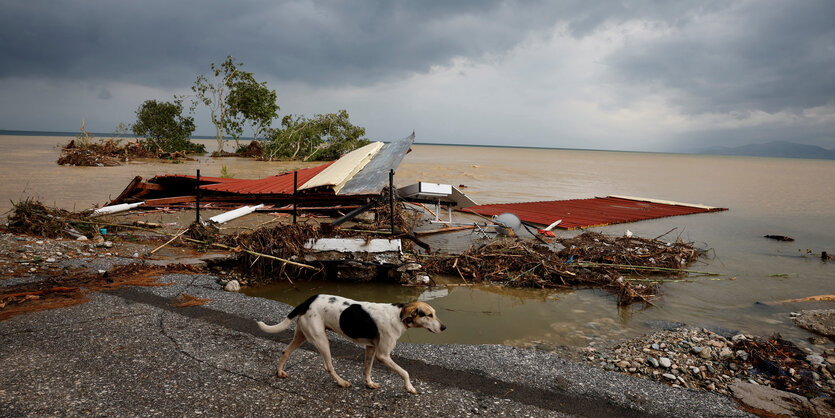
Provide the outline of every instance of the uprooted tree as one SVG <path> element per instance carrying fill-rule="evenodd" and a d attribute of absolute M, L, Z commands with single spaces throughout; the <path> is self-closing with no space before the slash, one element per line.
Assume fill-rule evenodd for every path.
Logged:
<path fill-rule="evenodd" d="M 335 160 L 345 153 L 370 143 L 369 139 L 363 138 L 366 129 L 351 124 L 346 110 L 341 110 L 337 113 L 319 114 L 309 119 L 302 115 L 298 116 L 291 115 L 285 116 L 279 129 L 268 129 L 267 134 L 269 141 L 264 150 L 264 158 L 269 160 L 280 159 L 300 159 L 306 161 Z"/>
<path fill-rule="evenodd" d="M 201 144 L 197 144 L 190 141 L 190 137 L 195 129 L 194 119 L 182 115 L 183 110 L 182 99 L 175 96 L 174 102 L 167 102 L 152 100 L 147 100 L 136 110 L 137 122 L 131 126 L 134 134 L 145 137 L 145 147 L 155 151 L 160 150 L 171 153 L 180 151 L 189 152 L 205 152 L 205 147 Z"/>

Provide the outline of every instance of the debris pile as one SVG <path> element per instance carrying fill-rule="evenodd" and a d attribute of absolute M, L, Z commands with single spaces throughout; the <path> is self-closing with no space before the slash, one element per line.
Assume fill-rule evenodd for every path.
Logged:
<path fill-rule="evenodd" d="M 265 284 L 275 281 L 314 277 L 322 271 L 307 269 L 278 260 L 278 258 L 286 260 L 301 259 L 306 251 L 304 245 L 308 240 L 318 238 L 322 232 L 318 225 L 305 223 L 279 225 L 269 228 L 260 228 L 248 233 L 226 238 L 226 244 L 240 252 L 230 267 L 246 272 L 247 284 Z"/>
<path fill-rule="evenodd" d="M 121 146 L 119 140 L 110 139 L 98 141 L 84 140 L 70 140 L 67 144 L 62 147 L 60 156 L 56 163 L 60 165 L 83 166 L 118 166 L 121 162 L 125 162 L 133 158 L 151 158 L 158 157 L 157 153 L 149 150 L 141 142 L 129 142 Z M 184 153 L 181 157 L 185 157 Z"/>
<path fill-rule="evenodd" d="M 466 281 L 487 282 L 497 282 L 512 286 L 551 288 L 582 286 L 598 287 L 617 294 L 620 307 L 637 302 L 651 303 L 649 299 L 657 293 L 657 279 L 645 280 L 644 276 L 651 273 L 653 277 L 685 274 L 683 268 L 704 253 L 689 243 L 669 243 L 653 239 L 626 237 L 608 237 L 598 233 L 586 232 L 576 237 L 557 240 L 564 248 L 557 252 L 550 246 L 517 239 L 498 239 L 481 246 L 472 247 L 460 255 L 431 255 L 422 257 L 422 262 L 429 272 L 457 275 Z"/>
<path fill-rule="evenodd" d="M 238 156 L 252 158 L 262 158 L 264 148 L 259 141 L 253 139 L 240 153 L 236 154 Z"/>
<path fill-rule="evenodd" d="M 9 232 L 32 235 L 46 238 L 67 237 L 77 238 L 80 234 L 71 223 L 75 221 L 86 219 L 89 212 L 82 212 L 74 213 L 66 210 L 55 208 L 48 208 L 40 202 L 31 198 L 13 204 L 12 212 L 8 220 L 8 227 Z"/>
<path fill-rule="evenodd" d="M 728 338 L 708 330 L 682 327 L 673 330 L 657 332 L 624 342 L 611 348 L 585 347 L 582 351 L 587 362 L 607 370 L 617 371 L 644 378 L 655 380 L 677 387 L 700 388 L 729 395 L 729 385 L 738 380 L 764 385 L 791 392 L 810 398 L 825 396 L 830 398 L 835 392 L 835 381 L 832 376 L 835 371 L 835 350 L 824 351 L 824 356 L 807 353 L 778 336 L 763 338 L 740 334 Z"/>

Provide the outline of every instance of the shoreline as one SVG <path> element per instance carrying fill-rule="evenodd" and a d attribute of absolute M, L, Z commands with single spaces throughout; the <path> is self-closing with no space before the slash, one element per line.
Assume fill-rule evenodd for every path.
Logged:
<path fill-rule="evenodd" d="M 18 398 L 41 404 L 37 413 L 104 413 L 118 415 L 150 412 L 155 406 L 149 403 L 140 408 L 125 401 L 132 396 L 149 396 L 130 387 L 120 388 L 115 396 L 126 403 L 112 406 L 112 387 L 121 387 L 119 369 L 125 364 L 119 352 L 132 345 L 134 360 L 144 364 L 142 372 L 154 376 L 163 374 L 212 386 L 204 375 L 206 367 L 215 369 L 210 375 L 222 381 L 241 378 L 265 391 L 284 391 L 301 382 L 274 378 L 274 366 L 279 353 L 292 337 L 290 330 L 274 338 L 258 332 L 254 320 L 276 321 L 293 307 L 285 303 L 223 291 L 223 278 L 207 272 L 172 273 L 178 264 L 205 265 L 205 261 L 179 253 L 162 260 L 142 260 L 128 254 L 141 252 L 141 247 L 116 249 L 102 246 L 98 255 L 75 257 L 71 247 L 90 243 L 47 239 L 36 245 L 61 249 L 67 256 L 38 263 L 43 269 L 31 267 L 23 279 L 2 279 L 1 287 L 46 280 L 59 270 L 84 269 L 99 275 L 139 263 L 168 269 L 157 280 L 164 286 L 144 287 L 129 286 L 87 293 L 88 300 L 76 306 L 26 313 L 0 322 L 1 354 L 13 371 L 0 379 L 0 394 L 0 403 L 18 411 Z M 626 341 L 611 349 L 586 350 L 586 358 L 539 350 L 500 345 L 420 344 L 400 343 L 394 353 L 398 362 L 411 373 L 422 395 L 443 396 L 456 415 L 480 414 L 515 415 L 522 411 L 536 417 L 560 412 L 599 415 L 741 415 L 731 398 L 743 396 L 727 387 L 739 384 L 757 388 L 743 376 L 724 375 L 722 390 L 716 390 L 713 379 L 692 383 L 689 369 L 695 367 L 680 353 L 665 351 L 678 365 L 652 365 L 648 346 L 643 353 L 629 352 L 655 337 L 648 335 Z M 398 376 L 381 367 L 375 374 L 385 383 L 381 391 L 368 391 L 358 384 L 362 349 L 332 334 L 331 344 L 340 373 L 356 383 L 349 393 L 364 415 L 381 415 L 374 405 L 397 402 L 404 396 Z M 354 409 L 333 409 L 341 391 L 333 388 L 319 365 L 319 358 L 311 346 L 305 345 L 288 370 L 314 392 L 322 394 L 330 403 L 314 402 L 317 406 L 299 416 L 332 410 L 355 414 Z M 57 372 L 92 379 L 103 384 L 107 399 L 94 398 L 61 406 L 51 406 L 55 392 L 74 391 L 69 382 L 51 377 Z M 51 396 L 32 398 L 17 389 L 33 384 Z M 180 365 L 175 370 L 148 360 L 174 355 Z M 412 409 L 398 410 L 404 414 L 426 415 L 419 401 Z M 801 409 L 827 408 L 826 403 L 805 401 Z M 169 347 L 151 347 L 142 342 L 156 339 L 169 343 Z M 199 302 L 192 306 L 176 306 L 184 295 Z M 184 413 L 174 404 L 160 410 L 164 413 Z M 91 355 L 101 362 L 91 371 L 86 363 Z M 3 239 L 23 242 L 26 238 L 3 233 Z M 91 345 L 76 353 L 79 337 Z M 181 394 L 168 394 L 174 403 L 185 402 Z M 205 412 L 228 413 L 207 404 Z M 688 334 L 688 327 L 665 332 Z M 653 351 L 660 353 L 666 348 L 663 341 Z M 49 357 L 44 359 L 43 344 L 49 346 Z M 247 409 L 235 409 L 235 413 L 257 413 Z M 260 400 L 251 400 L 254 404 L 270 409 Z M 77 331 L 92 334 L 81 337 L 72 334 Z M 99 402 L 92 410 L 86 402 Z M 129 340 L 113 344 L 113 338 Z M 637 363 L 636 354 L 647 358 Z M 63 369 L 68 363 L 79 368 Z M 255 345 L 260 351 L 250 352 Z"/>
<path fill-rule="evenodd" d="M 542 352 L 504 346 L 474 345 L 399 344 L 394 353 L 396 361 L 409 371 L 420 394 L 414 397 L 404 391 L 399 377 L 380 366 L 374 373 L 382 388 L 373 392 L 359 385 L 362 349 L 337 337 L 330 338 L 336 368 L 355 385 L 348 389 L 336 389 L 321 368 L 318 355 L 306 344 L 288 365 L 289 379 L 276 379 L 274 369 L 279 352 L 292 336 L 288 330 L 275 339 L 258 332 L 254 320 L 275 320 L 292 309 L 287 304 L 223 291 L 215 275 L 168 274 L 159 279 L 172 285 L 155 287 L 129 287 L 91 294 L 89 302 L 68 308 L 30 313 L 0 322 L 1 351 L 7 371 L 0 378 L 0 402 L 8 413 L 65 414 L 185 414 L 204 413 L 231 415 L 294 411 L 292 415 L 311 416 L 325 412 L 374 416 L 397 415 L 437 416 L 437 411 L 459 416 L 473 414 L 551 416 L 556 412 L 597 416 L 694 415 L 744 416 L 728 398 L 703 391 L 683 390 L 589 367 Z M 179 308 L 170 303 L 182 293 L 209 300 L 204 306 Z"/>

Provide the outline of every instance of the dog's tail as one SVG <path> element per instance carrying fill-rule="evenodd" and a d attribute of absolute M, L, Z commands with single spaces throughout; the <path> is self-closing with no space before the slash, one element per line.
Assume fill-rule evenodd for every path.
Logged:
<path fill-rule="evenodd" d="M 291 325 L 293 321 L 291 318 L 287 318 L 279 323 L 275 325 L 268 325 L 261 321 L 257 321 L 258 326 L 263 332 L 270 333 L 278 333 L 288 329 Z"/>

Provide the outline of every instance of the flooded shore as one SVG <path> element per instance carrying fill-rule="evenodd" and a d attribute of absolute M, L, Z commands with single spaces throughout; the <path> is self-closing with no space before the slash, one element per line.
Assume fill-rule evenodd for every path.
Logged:
<path fill-rule="evenodd" d="M 500 343 L 516 345 L 581 346 L 632 337 L 646 332 L 660 321 L 717 326 L 759 335 L 776 333 L 803 342 L 810 334 L 794 326 L 789 317 L 791 311 L 828 307 L 827 302 L 778 303 L 783 300 L 830 293 L 834 264 L 821 261 L 815 254 L 835 251 L 835 199 L 830 186 L 835 183 L 835 161 L 584 151 L 415 145 L 398 170 L 394 182 L 400 186 L 419 181 L 464 185 L 463 191 L 479 203 L 493 203 L 594 197 L 613 194 L 638 196 L 728 207 L 728 212 L 676 217 L 590 229 L 611 235 L 621 235 L 628 229 L 638 236 L 653 238 L 667 233 L 664 239 L 691 241 L 709 250 L 710 257 L 696 264 L 695 269 L 721 274 L 716 278 L 693 278 L 663 285 L 655 306 L 647 309 L 618 309 L 610 294 L 593 290 L 552 291 L 501 289 L 485 286 L 452 286 L 425 291 L 383 284 L 296 283 L 298 290 L 283 284 L 247 291 L 293 304 L 313 293 L 338 293 L 357 299 L 390 300 L 424 298 L 443 311 L 449 327 L 458 331 L 443 335 L 452 343 Z M 315 163 L 259 162 L 233 158 L 214 159 L 207 156 L 176 164 L 163 161 L 138 161 L 117 167 L 65 167 L 56 165 L 57 146 L 69 138 L 5 136 L 0 137 L 0 169 L 5 177 L 0 188 L 0 211 L 7 212 L 12 202 L 31 195 L 50 205 L 77 210 L 99 205 L 119 194 L 136 174 L 148 178 L 161 174 L 193 174 L 198 168 L 204 176 L 219 176 L 223 167 L 236 178 L 259 178 Z M 767 233 L 791 236 L 795 242 L 779 242 L 763 238 Z M 422 335 L 405 335 L 405 341 L 421 342 Z M 567 237 L 577 232 L 558 232 Z"/>

